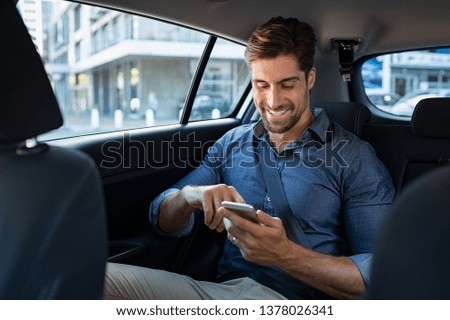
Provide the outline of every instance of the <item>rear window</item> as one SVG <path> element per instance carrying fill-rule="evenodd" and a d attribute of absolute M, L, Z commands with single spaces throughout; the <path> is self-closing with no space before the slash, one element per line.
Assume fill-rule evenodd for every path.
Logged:
<path fill-rule="evenodd" d="M 379 109 L 390 114 L 407 118 L 411 116 L 417 103 L 423 99 L 433 97 L 450 97 L 450 48 L 440 48 L 442 49 L 412 51 L 382 55 L 368 60 L 363 64 L 362 71 L 362 75 L 366 94 L 370 101 Z"/>

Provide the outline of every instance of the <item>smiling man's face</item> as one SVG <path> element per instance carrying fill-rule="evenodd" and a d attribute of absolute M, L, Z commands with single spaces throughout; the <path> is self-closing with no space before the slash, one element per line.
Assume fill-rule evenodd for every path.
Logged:
<path fill-rule="evenodd" d="M 254 100 L 266 128 L 271 134 L 282 134 L 286 136 L 296 135 L 300 125 L 303 119 L 309 118 L 311 114 L 309 108 L 309 92 L 314 85 L 315 77 L 315 68 L 310 71 L 307 80 L 305 72 L 301 71 L 295 57 L 288 55 L 281 55 L 275 58 L 254 60 L 251 64 L 252 83 L 254 94 Z"/>

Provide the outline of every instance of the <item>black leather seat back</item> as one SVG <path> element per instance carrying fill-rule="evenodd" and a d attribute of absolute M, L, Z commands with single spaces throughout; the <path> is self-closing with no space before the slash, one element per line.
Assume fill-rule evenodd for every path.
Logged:
<path fill-rule="evenodd" d="M 33 43 L 12 0 L 0 1 L 0 29 L 3 57 L 0 64 L 3 73 L 1 85 L 0 108 L 0 299 L 97 299 L 102 297 L 106 257 L 106 225 L 102 189 L 100 179 L 94 163 L 88 156 L 80 152 L 38 144 L 34 138 L 38 135 L 61 126 L 62 120 L 58 105 L 42 63 Z"/>

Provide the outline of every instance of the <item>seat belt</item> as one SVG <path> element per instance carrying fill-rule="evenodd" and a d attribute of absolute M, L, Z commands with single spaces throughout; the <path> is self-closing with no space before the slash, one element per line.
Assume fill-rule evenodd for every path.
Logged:
<path fill-rule="evenodd" d="M 288 203 L 279 172 L 275 161 L 270 158 L 270 146 L 266 143 L 259 141 L 257 148 L 257 152 L 260 161 L 259 165 L 268 193 L 276 212 L 283 223 L 288 238 L 293 241 L 307 248 L 311 248 L 310 244 L 299 222 L 295 217 Z"/>

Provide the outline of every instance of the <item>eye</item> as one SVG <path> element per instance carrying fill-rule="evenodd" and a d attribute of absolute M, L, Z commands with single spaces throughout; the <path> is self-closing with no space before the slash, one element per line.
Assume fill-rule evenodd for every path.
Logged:
<path fill-rule="evenodd" d="M 257 84 L 256 82 L 256 88 L 261 89 L 265 89 L 269 87 L 270 86 L 266 83 L 262 82 L 258 82 Z"/>
<path fill-rule="evenodd" d="M 287 81 L 283 81 L 281 84 L 281 88 L 284 90 L 290 90 L 294 88 L 297 82 L 298 81 L 293 80 L 289 80 Z"/>

